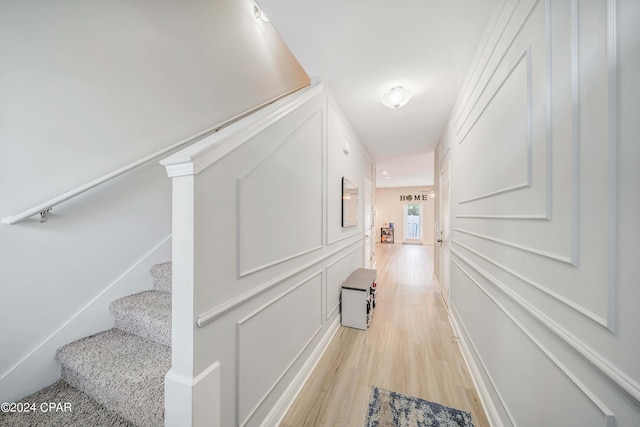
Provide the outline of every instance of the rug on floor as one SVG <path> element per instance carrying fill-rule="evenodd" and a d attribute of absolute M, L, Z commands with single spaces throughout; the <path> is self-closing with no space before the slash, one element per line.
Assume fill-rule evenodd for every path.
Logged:
<path fill-rule="evenodd" d="M 372 387 L 365 427 L 474 427 L 470 413 L 438 404 L 414 397 L 376 387 Z"/>

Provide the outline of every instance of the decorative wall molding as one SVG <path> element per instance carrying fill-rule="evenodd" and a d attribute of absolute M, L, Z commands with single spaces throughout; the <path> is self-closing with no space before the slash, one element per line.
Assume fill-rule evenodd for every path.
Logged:
<path fill-rule="evenodd" d="M 362 236 L 360 237 L 364 239 L 364 232 L 362 231 L 358 231 L 348 235 L 329 241 L 326 243 L 330 246 L 343 241 L 354 237 L 355 236 Z"/>
<path fill-rule="evenodd" d="M 242 327 L 249 321 L 263 312 L 271 306 L 289 295 L 296 290 L 309 283 L 316 277 L 320 277 L 320 288 L 322 288 L 322 282 L 323 270 L 319 270 L 310 275 L 254 311 L 236 322 L 236 374 L 238 390 L 238 396 L 241 395 L 240 385 L 241 383 L 240 379 L 242 371 L 241 362 L 241 335 Z M 240 398 L 236 400 L 237 419 L 240 420 L 240 426 L 245 426 L 251 419 L 255 413 L 276 387 L 291 368 L 300 358 L 318 335 L 323 328 L 321 315 L 319 317 L 317 326 L 297 353 L 280 374 L 275 381 L 262 396 L 244 419 L 241 418 L 240 407 Z M 321 299 L 318 299 L 317 303 L 321 305 Z M 319 310 L 321 314 L 321 308 Z"/>
<path fill-rule="evenodd" d="M 617 133 L 618 118 L 617 105 L 617 55 L 617 0 L 607 0 L 607 20 L 608 94 L 608 165 L 608 254 L 608 319 L 607 323 L 610 330 L 615 333 L 617 326 L 617 310 L 616 303 L 618 295 L 617 288 L 617 274 L 616 270 L 617 260 L 617 189 L 617 154 L 618 150 Z"/>
<path fill-rule="evenodd" d="M 490 38 L 487 38 L 480 54 L 480 58 L 484 57 L 486 60 L 479 74 L 475 74 L 481 61 L 475 61 L 474 67 L 471 76 L 475 78 L 475 83 L 470 90 L 468 85 L 462 93 L 461 99 L 465 99 L 465 102 L 454 110 L 459 112 L 457 116 L 453 121 L 453 129 L 460 129 L 465 123 L 459 124 L 462 119 L 462 115 L 470 101 L 488 67 L 490 59 L 492 58 L 503 35 L 514 16 L 519 4 L 523 0 L 518 0 L 514 6 L 501 31 L 489 53 L 485 54 L 489 44 Z M 504 0 L 500 11 L 489 34 L 495 34 L 497 26 L 501 21 L 501 17 L 505 14 L 507 5 L 510 1 Z M 479 99 L 486 88 L 485 85 L 476 99 L 476 104 Z M 475 104 L 468 110 L 470 111 L 475 108 Z M 468 118 L 468 113 L 464 118 L 465 122 Z"/>
<path fill-rule="evenodd" d="M 302 251 L 266 264 L 261 265 L 255 268 L 243 271 L 237 270 L 237 278 L 242 278 L 253 274 L 270 268 L 286 262 L 320 250 L 324 246 L 318 245 L 307 249 Z"/>
<path fill-rule="evenodd" d="M 608 158 L 606 162 L 607 168 L 607 271 L 607 327 L 614 333 L 616 329 L 616 308 L 617 286 L 616 268 L 617 260 L 616 244 L 617 190 L 617 86 L 616 75 L 617 71 L 616 0 L 600 0 L 601 5 L 606 11 L 606 28 L 602 29 L 607 41 L 603 54 L 606 58 L 607 118 L 606 142 Z M 580 2 L 576 0 L 571 0 L 570 32 L 571 38 L 571 84 L 572 126 L 572 231 L 572 263 L 577 267 L 579 260 L 580 195 L 580 179 L 581 173 L 580 162 L 580 156 L 582 137 L 580 130 L 581 122 L 581 96 L 580 89 L 582 78 L 581 68 L 580 41 Z"/>
<path fill-rule="evenodd" d="M 603 327 L 607 327 L 606 319 L 600 317 L 583 307 L 563 296 L 551 290 L 545 286 L 532 280 L 525 276 L 482 254 L 478 251 L 456 240 L 451 240 L 454 244 L 465 249 L 470 252 L 504 271 L 521 281 L 537 289 L 547 295 L 555 299 L 590 320 Z M 452 248 L 453 252 L 461 256 L 459 252 Z"/>
<path fill-rule="evenodd" d="M 319 95 L 324 91 L 324 85 L 321 83 L 315 86 L 304 88 L 293 94 L 271 104 L 258 111 L 199 141 L 175 154 L 163 159 L 160 163 L 166 167 L 167 173 L 170 178 L 189 175 L 196 175 L 216 162 L 268 127 Z"/>
<path fill-rule="evenodd" d="M 275 143 L 238 178 L 236 188 L 237 259 L 237 278 L 244 277 L 323 248 L 323 164 L 322 160 L 323 128 L 324 117 L 322 103 L 314 111 L 310 112 L 306 118 L 279 141 Z M 317 185 L 317 194 L 313 194 L 314 200 L 308 198 L 304 206 L 308 208 L 315 204 L 317 208 L 317 215 L 321 224 L 321 229 L 311 228 L 312 233 L 317 233 L 317 239 L 313 242 L 304 242 L 306 247 L 301 250 L 280 256 L 274 252 L 281 251 L 280 246 L 274 246 L 268 255 L 273 255 L 273 259 L 258 265 L 249 265 L 249 257 L 245 252 L 255 246 L 252 238 L 265 239 L 275 242 L 279 240 L 274 237 L 269 238 L 269 233 L 276 231 L 276 237 L 282 234 L 278 225 L 268 221 L 268 225 L 262 228 L 261 233 L 246 231 L 245 218 L 251 227 L 253 216 L 266 216 L 274 209 L 282 209 L 285 203 L 290 203 L 292 208 L 298 203 L 295 196 L 298 191 L 288 190 L 283 201 L 281 194 L 283 188 L 273 188 L 269 195 L 276 200 L 277 207 L 263 204 L 257 205 L 265 207 L 258 211 L 256 204 L 251 205 L 253 193 L 245 194 L 244 187 L 250 185 L 251 181 L 261 183 L 264 179 L 263 175 L 254 176 L 260 173 L 264 174 L 273 169 L 262 167 L 268 162 L 273 160 L 277 154 L 283 155 L 281 151 L 286 149 L 293 150 L 298 149 L 305 144 L 317 144 L 317 158 L 307 165 L 310 170 L 312 166 L 318 166 Z M 303 233 L 288 231 L 291 239 L 288 246 L 294 246 L 294 238 L 303 238 Z M 298 182 L 290 178 L 284 180 L 284 186 L 301 186 Z M 300 208 L 300 215 L 305 215 L 304 208 Z M 244 204 L 250 204 L 249 208 L 245 209 Z M 310 222 L 315 223 L 314 218 L 309 218 Z M 295 246 L 301 246 L 301 242 L 296 242 Z M 306 215 L 313 214 L 307 210 Z M 297 162 L 303 162 L 300 157 Z M 309 136 L 316 136 L 316 140 Z M 279 161 L 275 160 L 276 166 Z"/>
<path fill-rule="evenodd" d="M 533 112 L 532 85 L 531 46 L 529 45 L 514 62 L 513 65 L 500 82 L 475 119 L 466 132 L 458 139 L 459 150 L 459 157 L 463 157 L 464 145 L 469 136 L 476 128 L 481 119 L 486 119 L 486 115 L 490 110 L 495 111 L 494 101 L 505 96 L 502 91 L 511 81 L 517 75 L 516 72 L 522 65 L 524 68 L 524 76 L 526 83 L 526 92 L 524 96 L 525 105 L 523 106 L 526 124 L 525 136 L 526 140 L 526 179 L 522 182 L 517 182 L 506 181 L 507 176 L 503 176 L 501 181 L 510 183 L 512 185 L 507 185 L 501 188 L 495 188 L 479 194 L 468 194 L 465 191 L 465 197 L 457 203 L 463 204 L 499 195 L 505 193 L 531 187 L 532 183 L 532 116 Z M 507 58 L 508 49 L 501 61 Z M 495 77 L 495 70 L 491 78 Z M 520 177 L 516 177 L 516 181 L 520 180 Z M 487 88 L 491 81 L 491 79 L 487 84 Z M 507 95 L 512 92 L 506 91 Z M 501 157 L 500 161 L 505 161 Z M 460 167 L 464 168 L 464 164 Z"/>
<path fill-rule="evenodd" d="M 528 246 L 521 245 L 504 240 L 495 238 L 459 228 L 454 228 L 454 231 L 462 233 L 497 243 L 518 249 L 536 255 L 555 260 L 564 263 L 573 265 L 571 258 L 567 257 L 561 255 L 539 250 Z"/>
<path fill-rule="evenodd" d="M 572 251 L 571 258 L 574 265 L 578 264 L 579 208 L 580 199 L 579 195 L 580 189 L 580 123 L 579 119 L 580 115 L 580 97 L 579 82 L 580 78 L 579 67 L 579 51 L 578 44 L 579 40 L 578 25 L 578 11 L 577 0 L 571 0 L 571 18 L 569 24 L 571 36 L 571 110 L 572 114 L 571 127 L 571 150 L 572 154 L 571 158 L 572 166 L 571 182 L 572 194 Z"/>
<path fill-rule="evenodd" d="M 327 349 L 333 338 L 339 329 L 340 323 L 340 319 L 336 317 L 319 343 L 314 350 L 296 376 L 291 382 L 260 426 L 263 427 L 275 427 L 279 426 L 282 420 L 287 413 L 323 355 Z"/>
<path fill-rule="evenodd" d="M 202 327 L 216 320 L 226 314 L 236 309 L 250 300 L 260 295 L 290 278 L 308 269 L 347 248 L 356 244 L 361 243 L 361 239 L 355 241 L 330 251 L 283 274 L 278 276 L 251 290 L 217 307 L 198 316 L 196 323 L 198 327 Z"/>
<path fill-rule="evenodd" d="M 348 252 L 344 254 L 337 259 L 330 263 L 325 266 L 325 271 L 334 265 L 338 263 L 359 249 L 363 247 L 364 243 L 363 245 L 359 245 Z M 327 307 L 327 314 L 325 320 L 329 320 L 340 306 L 340 301 L 338 304 L 334 306 L 330 313 Z M 325 293 L 329 292 L 328 291 L 328 282 L 325 288 Z M 328 300 L 328 295 L 325 294 L 325 300 L 329 301 Z"/>
<path fill-rule="evenodd" d="M 549 220 L 548 215 L 486 215 L 464 214 L 459 214 L 454 217 L 459 218 L 469 218 L 478 219 L 476 218 L 485 219 L 504 219 L 527 220 Z"/>
<path fill-rule="evenodd" d="M 471 280 L 477 288 L 481 290 L 510 320 L 532 343 L 542 351 L 545 355 L 576 387 L 602 414 L 604 418 L 604 426 L 609 427 L 615 425 L 615 414 L 567 367 L 547 348 L 510 312 L 483 286 L 476 280 L 456 261 L 452 258 L 452 264 L 459 268 L 461 272 Z M 472 263 L 468 263 L 463 257 L 459 257 L 466 263 L 488 280 L 504 291 L 507 289 L 503 286 L 498 286 L 496 280 L 484 272 Z M 517 301 L 524 309 L 532 314 L 525 305 L 531 307 L 525 301 Z M 519 298 L 513 294 L 509 295 L 512 299 Z M 533 316 L 540 320 L 536 315 Z"/>
<path fill-rule="evenodd" d="M 490 383 L 492 390 L 496 395 L 511 424 L 515 426 L 516 424 L 510 411 L 479 353 L 458 312 L 454 304 L 451 305 L 449 320 L 458 341 L 462 354 L 479 394 L 483 408 L 488 416 L 491 426 L 502 426 L 503 424 L 498 414 L 498 411 L 491 397 L 484 381 L 480 370 L 475 361 L 476 359 L 480 363 L 480 367 Z"/>
<path fill-rule="evenodd" d="M 454 249 L 451 249 L 452 254 L 471 267 L 537 321 L 544 326 L 555 336 L 576 352 L 580 356 L 587 361 L 612 383 L 618 387 L 633 399 L 640 405 L 640 386 L 631 378 L 609 362 L 600 357 L 596 352 L 576 338 L 498 280 L 480 267 Z M 578 381 L 576 376 L 560 363 L 554 355 L 539 342 L 536 337 L 523 326 L 520 321 L 503 306 L 489 291 L 470 275 L 471 274 L 452 257 L 451 262 L 457 267 L 502 311 L 559 367 L 573 380 L 576 384 L 601 410 L 606 415 L 613 416 L 610 410 L 598 400 L 594 400 L 595 395 Z"/>
<path fill-rule="evenodd" d="M 460 110 L 460 114 L 455 121 L 454 128 L 457 137 L 464 126 L 492 81 L 497 71 L 507 55 L 509 51 L 541 0 L 536 0 L 533 4 L 526 17 L 521 23 L 507 46 L 502 53 L 498 62 L 490 74 L 486 79 L 484 85 L 476 97 L 474 103 L 469 109 L 462 122 L 459 124 L 463 112 L 471 99 L 474 98 L 473 94 L 476 90 L 477 86 L 482 80 L 483 76 L 487 70 L 491 59 L 496 51 L 499 43 L 516 13 L 522 0 L 518 0 L 514 6 L 509 17 L 505 23 L 500 34 L 496 39 L 495 44 L 487 58 L 481 74 L 477 77 L 474 89 L 464 96 L 468 99 Z"/>

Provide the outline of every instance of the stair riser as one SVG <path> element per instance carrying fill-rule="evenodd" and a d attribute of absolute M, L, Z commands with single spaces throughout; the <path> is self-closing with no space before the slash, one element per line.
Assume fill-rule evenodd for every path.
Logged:
<path fill-rule="evenodd" d="M 171 365 L 171 353 L 170 348 L 150 341 L 117 329 L 111 329 L 76 341 L 60 348 L 56 354 L 56 359 L 60 362 L 62 378 L 72 386 L 84 392 L 97 402 L 138 426 L 148 427 L 164 425 L 164 378 Z"/>
<path fill-rule="evenodd" d="M 137 426 L 142 427 L 155 427 L 164 425 L 164 378 L 147 381 L 143 386 L 147 392 L 153 389 L 153 393 L 145 398 L 142 403 L 133 398 L 134 396 L 126 395 L 111 387 L 108 383 L 102 384 L 92 383 L 90 379 L 84 378 L 63 365 L 61 369 L 62 379 L 73 387 L 84 392 L 96 401 L 120 415 Z M 162 408 L 161 412 L 157 408 Z"/>
<path fill-rule="evenodd" d="M 114 314 L 116 328 L 121 330 L 141 337 L 169 347 L 171 346 L 171 322 L 162 324 L 158 323 L 152 323 L 144 322 L 144 320 L 136 319 L 126 316 L 122 316 Z"/>
<path fill-rule="evenodd" d="M 153 289 L 156 290 L 166 292 L 171 292 L 172 286 L 172 263 L 170 262 L 161 264 L 157 264 L 152 267 L 150 271 L 151 275 L 153 278 Z"/>

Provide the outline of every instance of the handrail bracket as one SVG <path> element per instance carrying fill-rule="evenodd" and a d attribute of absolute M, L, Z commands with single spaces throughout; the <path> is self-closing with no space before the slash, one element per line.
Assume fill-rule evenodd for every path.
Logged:
<path fill-rule="evenodd" d="M 41 223 L 46 222 L 46 220 L 48 215 L 52 210 L 52 208 L 50 207 L 46 209 L 41 211 L 40 212 L 40 221 Z"/>

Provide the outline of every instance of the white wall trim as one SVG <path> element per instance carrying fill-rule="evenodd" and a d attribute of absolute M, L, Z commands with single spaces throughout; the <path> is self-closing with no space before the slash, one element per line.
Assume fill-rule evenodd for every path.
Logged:
<path fill-rule="evenodd" d="M 345 236 L 339 238 L 331 241 L 327 241 L 329 246 L 340 242 L 350 238 L 352 238 L 355 236 L 360 236 L 363 240 L 364 238 L 364 233 L 365 232 L 362 231 L 358 232 Z"/>
<path fill-rule="evenodd" d="M 473 249 L 469 246 L 454 240 L 454 243 L 497 267 L 518 279 L 537 289 L 560 302 L 599 325 L 606 328 L 607 327 L 606 320 L 563 296 L 536 282 L 499 263 Z M 453 252 L 462 258 L 462 255 L 453 248 Z"/>
<path fill-rule="evenodd" d="M 459 132 L 463 129 L 472 112 L 475 111 L 477 105 L 493 79 L 497 71 L 507 55 L 513 44 L 535 10 L 541 0 L 536 0 L 527 14 L 526 18 L 522 22 L 519 27 L 515 32 L 509 44 L 505 47 L 500 59 L 489 76 L 486 80 L 484 85 L 465 117 L 462 123 L 458 126 L 460 118 L 456 119 L 455 129 L 456 128 L 455 134 L 458 136 Z M 476 86 L 481 81 L 482 74 L 484 74 L 495 51 L 498 46 L 501 39 L 518 9 L 518 7 L 522 0 L 518 0 L 502 30 L 501 34 L 496 38 L 496 42 L 494 47 L 489 55 L 486 62 L 481 75 L 477 77 Z M 459 110 L 461 115 L 468 102 L 472 99 L 472 95 L 475 90 L 475 87 L 469 94 L 465 103 L 465 107 Z"/>
<path fill-rule="evenodd" d="M 187 377 L 177 374 L 171 370 L 165 375 L 165 383 L 169 386 L 165 388 L 165 402 L 177 399 L 190 401 L 179 407 L 188 408 L 198 405 L 202 411 L 185 413 L 180 417 L 176 417 L 174 413 L 166 413 L 165 425 L 169 427 L 179 427 L 190 421 L 190 425 L 197 426 L 220 427 L 220 404 L 221 392 L 220 388 L 221 368 L 220 362 L 216 361 L 204 370 L 194 378 Z M 185 391 L 178 394 L 172 393 L 179 388 Z M 196 418 L 192 418 L 195 414 Z"/>
<path fill-rule="evenodd" d="M 236 322 L 236 381 L 237 387 L 236 410 L 237 419 L 240 420 L 240 387 L 239 389 L 241 368 L 240 363 L 240 334 L 242 325 L 257 315 L 298 288 L 310 282 L 310 280 L 318 276 L 321 276 L 321 288 L 323 282 L 324 268 L 313 273 L 266 303 L 246 316 Z M 240 423 L 240 426 L 245 426 L 251 419 L 255 413 L 269 396 L 291 368 L 300 358 L 308 348 L 323 328 L 322 314 L 319 319 L 319 324 L 303 346 L 286 367 L 276 380 L 263 395 Z M 321 305 L 322 301 L 317 301 Z"/>
<path fill-rule="evenodd" d="M 263 427 L 275 427 L 279 425 L 292 405 L 330 344 L 338 330 L 340 325 L 340 318 L 335 318 L 318 344 L 307 360 L 276 403 L 260 426 Z"/>
<path fill-rule="evenodd" d="M 525 251 L 530 253 L 551 259 L 565 263 L 573 265 L 570 257 L 563 256 L 558 254 L 550 253 L 552 252 L 543 251 L 527 246 L 514 243 L 504 240 L 495 238 L 481 234 L 459 228 L 455 228 L 454 231 L 469 235 L 486 240 L 501 244 Z M 456 242 L 454 238 L 451 242 Z"/>
<path fill-rule="evenodd" d="M 617 260 L 617 180 L 617 127 L 618 123 L 617 98 L 617 0 L 607 0 L 608 41 L 608 115 L 608 187 L 608 247 L 608 316 L 607 323 L 610 330 L 615 333 L 617 326 L 617 308 L 616 303 L 618 294 L 617 289 L 617 274 L 616 270 Z"/>
<path fill-rule="evenodd" d="M 475 362 L 476 358 L 478 360 L 484 373 L 490 382 L 493 392 L 497 395 L 501 405 L 508 417 L 511 425 L 515 426 L 516 424 L 511 413 L 506 405 L 502 396 L 492 379 L 477 349 L 463 323 L 459 318 L 460 317 L 455 305 L 451 305 L 449 320 L 458 342 L 464 360 L 471 375 L 472 380 L 480 398 L 481 403 L 489 420 L 491 426 L 501 427 L 504 425 L 501 419 L 496 406 L 482 377 L 481 371 Z"/>
<path fill-rule="evenodd" d="M 579 213 L 580 205 L 580 124 L 579 120 L 580 114 L 580 93 L 579 88 L 580 84 L 579 63 L 579 37 L 578 0 L 571 0 L 571 15 L 569 25 L 570 29 L 571 57 L 571 113 L 572 117 L 571 124 L 571 193 L 572 198 L 571 215 L 572 243 L 571 264 L 577 267 L 579 260 L 579 247 L 578 243 L 579 227 L 580 218 Z"/>
<path fill-rule="evenodd" d="M 487 69 L 489 62 L 498 46 L 498 43 L 512 19 L 521 0 L 518 0 L 516 5 L 513 8 L 510 15 L 506 21 L 489 54 L 484 56 L 484 53 L 489 44 L 491 38 L 490 35 L 494 33 L 500 20 L 500 18 L 506 11 L 505 7 L 510 2 L 504 0 L 501 9 L 494 23 L 491 31 L 489 32 L 481 53 L 479 58 L 483 57 L 487 58 L 482 69 L 476 77 L 475 73 L 481 61 L 475 61 L 474 69 L 471 75 L 469 76 L 474 77 L 475 83 L 470 90 L 468 85 L 462 93 L 461 99 L 467 99 L 459 109 L 456 105 L 455 111 L 459 112 L 457 116 L 453 121 L 453 128 L 461 128 L 464 123 L 458 125 L 463 116 L 463 113 L 472 98 L 472 96 L 482 79 L 482 77 Z M 486 88 L 485 86 L 476 100 L 476 104 L 478 102 L 479 98 Z M 469 110 L 469 112 L 474 111 L 475 103 Z M 464 118 L 465 122 L 468 118 L 468 114 Z"/>
<path fill-rule="evenodd" d="M 322 231 L 320 234 L 320 242 L 316 245 L 298 252 L 247 270 L 242 269 L 242 223 L 242 216 L 241 218 L 242 206 L 241 199 L 243 181 L 261 165 L 267 161 L 270 157 L 280 149 L 285 146 L 298 131 L 313 120 L 319 113 L 322 124 L 324 119 L 323 114 L 323 107 L 321 104 L 316 110 L 309 114 L 307 118 L 272 147 L 258 161 L 254 163 L 250 169 L 237 179 L 236 192 L 236 198 L 237 204 L 236 213 L 237 235 L 237 255 L 236 259 L 237 269 L 237 278 L 241 278 L 269 268 L 318 250 L 323 248 L 323 244 Z M 321 174 L 318 178 L 323 182 L 323 166 L 321 161 Z M 323 217 L 323 200 L 320 200 L 321 211 L 319 216 Z M 322 188 L 320 197 L 324 197 Z"/>
<path fill-rule="evenodd" d="M 364 244 L 355 247 L 338 258 L 325 266 L 325 271 L 345 258 L 350 255 L 357 250 L 362 247 L 363 249 Z M 334 312 L 339 309 L 340 305 L 340 301 L 327 315 L 325 319 L 327 321 L 333 316 Z M 328 300 L 327 292 L 328 288 L 328 282 L 326 287 L 325 285 L 325 297 L 324 295 L 325 300 Z"/>
<path fill-rule="evenodd" d="M 304 250 L 294 254 L 282 258 L 272 262 L 261 265 L 255 268 L 243 271 L 240 271 L 240 243 L 238 243 L 238 247 L 237 278 L 242 278 L 267 269 L 289 261 L 317 251 L 323 248 L 321 244 Z"/>
<path fill-rule="evenodd" d="M 347 248 L 360 242 L 360 239 L 333 250 L 318 257 L 266 282 L 260 286 L 204 313 L 198 316 L 196 325 L 202 327 L 214 321 L 224 315 L 234 310 L 240 306 L 293 276 L 315 265 Z"/>
<path fill-rule="evenodd" d="M 473 262 L 456 251 L 452 250 L 453 254 L 476 271 L 539 322 L 576 352 L 580 356 L 587 361 L 603 375 L 633 399 L 640 405 L 640 386 L 634 380 L 608 361 L 604 359 L 592 349 L 567 331 L 518 295 L 494 277 Z M 554 357 L 504 306 L 469 274 L 453 257 L 451 261 L 484 293 L 537 345 L 564 371 L 569 372 L 569 370 L 557 363 Z M 572 378 L 576 376 L 571 373 Z"/>
<path fill-rule="evenodd" d="M 304 88 L 266 107 L 199 141 L 175 154 L 163 159 L 160 163 L 166 167 L 167 173 L 170 178 L 187 175 L 196 175 L 219 160 L 268 127 L 322 93 L 324 89 L 322 83 L 315 86 Z"/>
<path fill-rule="evenodd" d="M 475 218 L 498 219 L 504 219 L 527 220 L 549 220 L 547 215 L 534 214 L 530 215 L 496 215 L 464 214 L 456 215 L 456 218 Z"/>
<path fill-rule="evenodd" d="M 552 37 L 551 30 L 552 26 L 551 7 L 551 0 L 545 0 L 545 24 L 546 28 L 545 35 L 545 50 L 546 54 L 545 75 L 546 79 L 545 96 L 545 105 L 546 111 L 545 120 L 546 154 L 546 166 L 547 170 L 546 185 L 546 199 L 547 205 L 546 216 L 551 221 L 553 208 L 553 174 L 552 169 L 553 165 L 552 161 L 553 157 L 552 152 L 553 119 L 552 84 Z"/>

